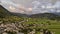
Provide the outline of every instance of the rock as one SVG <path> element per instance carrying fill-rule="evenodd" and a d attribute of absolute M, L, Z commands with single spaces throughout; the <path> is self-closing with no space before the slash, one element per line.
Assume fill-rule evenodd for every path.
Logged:
<path fill-rule="evenodd" d="M 3 34 L 9 34 L 5 32 L 4 32 Z"/>
<path fill-rule="evenodd" d="M 28 33 L 29 34 L 35 34 L 35 29 L 32 29 L 34 30 Z"/>
<path fill-rule="evenodd" d="M 19 32 L 16 34 L 25 34 L 20 32 L 21 33 L 19 33 Z"/>

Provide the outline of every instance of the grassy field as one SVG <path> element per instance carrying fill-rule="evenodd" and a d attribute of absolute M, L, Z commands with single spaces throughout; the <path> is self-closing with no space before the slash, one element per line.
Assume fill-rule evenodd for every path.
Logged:
<path fill-rule="evenodd" d="M 43 28 L 41 29 L 45 28 L 55 33 L 56 34 L 60 34 L 60 20 L 52 20 L 45 18 L 26 18 L 24 19 L 28 21 L 23 23 L 26 24 L 36 24 L 38 26 L 36 27 L 35 28 L 39 29 L 37 28 Z M 39 34 L 40 32 L 39 31 L 35 34 Z M 29 26 L 32 28 L 34 28 L 33 26 Z M 43 24 L 43 25 L 42 26 L 42 24 Z"/>

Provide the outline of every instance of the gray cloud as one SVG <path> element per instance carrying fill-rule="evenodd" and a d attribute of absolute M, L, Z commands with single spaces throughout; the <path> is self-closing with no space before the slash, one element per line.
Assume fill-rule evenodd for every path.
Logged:
<path fill-rule="evenodd" d="M 47 13 L 52 13 L 59 12 L 60 10 L 60 1 L 57 1 L 53 3 L 51 1 L 47 2 L 45 1 L 41 1 L 37 0 L 39 1 L 35 1 L 31 2 L 33 3 L 32 6 L 33 4 L 33 9 L 32 14 L 42 13 L 49 12 Z"/>
<path fill-rule="evenodd" d="M 6 9 L 9 10 L 10 12 L 14 12 L 14 13 L 23 13 L 23 14 L 37 14 L 37 13 L 45 13 L 45 12 L 59 12 L 60 9 L 57 8 L 60 8 L 60 0 L 0 0 L 0 3 L 3 7 L 5 7 Z M 29 11 L 29 9 L 28 8 L 32 8 L 32 11 Z M 50 8 L 51 6 L 55 6 L 55 8 Z M 59 2 L 56 2 L 56 1 L 59 1 Z M 58 9 L 58 11 L 56 9 Z M 31 10 L 31 9 L 30 9 Z"/>
<path fill-rule="evenodd" d="M 31 4 L 30 4 L 32 2 L 32 0 L 0 0 L 2 6 L 5 7 L 6 9 L 9 10 L 10 12 L 14 12 L 14 13 L 22 13 L 23 12 L 23 13 L 29 13 L 27 12 L 29 7 L 29 9 Z M 16 9 L 14 10 L 14 9 Z M 25 10 L 23 11 L 23 10 Z M 32 7 L 32 6 L 31 7 Z M 25 11 L 25 12 L 24 12 Z"/>

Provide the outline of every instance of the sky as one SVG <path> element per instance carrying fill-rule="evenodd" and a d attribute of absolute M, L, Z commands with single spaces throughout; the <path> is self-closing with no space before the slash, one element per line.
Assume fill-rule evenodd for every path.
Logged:
<path fill-rule="evenodd" d="M 47 13 L 45 12 L 50 13 L 54 13 L 57 12 L 55 13 L 60 12 L 60 1 L 56 0 L 58 1 L 54 0 L 56 1 L 52 3 L 51 0 L 49 1 L 43 1 L 45 0 L 41 1 L 39 0 L 37 1 L 33 1 L 32 3 L 33 7 L 32 12 L 34 14 L 43 13 Z"/>
<path fill-rule="evenodd" d="M 32 7 L 31 2 L 32 4 L 32 0 L 0 0 L 2 6 L 11 12 L 18 13 L 23 13 L 23 14 L 27 13 L 28 14 L 27 10 L 28 11 L 31 11 L 32 9 L 31 10 Z M 25 11 L 25 12 L 24 13 L 24 11 Z"/>
<path fill-rule="evenodd" d="M 60 6 L 60 0 L 0 0 L 0 4 L 5 8 L 11 12 L 16 13 L 29 14 L 34 14 L 47 12 L 53 12 L 54 10 L 54 13 L 56 8 L 58 9 Z M 45 7 L 46 4 L 47 7 Z M 55 8 L 53 8 L 54 6 Z M 58 3 L 58 1 L 59 1 L 59 2 Z M 44 5 L 44 3 L 45 3 L 45 4 Z M 53 5 L 52 6 L 52 4 L 53 4 Z M 54 9 L 51 9 L 52 8 Z"/>
<path fill-rule="evenodd" d="M 31 4 L 29 3 L 32 3 L 32 0 L 0 0 L 0 1 L 4 3 L 4 2 L 7 3 L 5 2 L 12 3 L 20 4 L 27 7 Z"/>

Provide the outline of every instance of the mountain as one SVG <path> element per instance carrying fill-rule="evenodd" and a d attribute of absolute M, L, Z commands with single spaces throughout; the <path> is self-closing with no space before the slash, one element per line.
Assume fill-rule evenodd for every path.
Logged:
<path fill-rule="evenodd" d="M 60 16 L 57 15 L 52 13 L 42 13 L 29 15 L 17 13 L 12 13 L 10 12 L 0 5 L 0 17 L 11 16 L 11 15 L 18 16 L 23 17 L 21 16 L 26 17 L 30 17 L 34 18 L 43 17 L 53 18 L 56 17 L 54 18 L 59 17 L 60 17 Z"/>
<path fill-rule="evenodd" d="M 0 4 L 0 17 L 11 16 L 26 16 L 28 15 L 18 13 L 14 13 L 10 12 L 2 6 Z"/>
<path fill-rule="evenodd" d="M 3 17 L 1 18 L 11 15 L 10 12 L 0 5 L 0 17 Z"/>
<path fill-rule="evenodd" d="M 32 18 L 46 18 L 54 20 L 56 20 L 54 19 L 59 20 L 60 18 L 60 16 L 52 13 L 40 13 L 38 14 L 34 14 L 29 16 Z"/>

